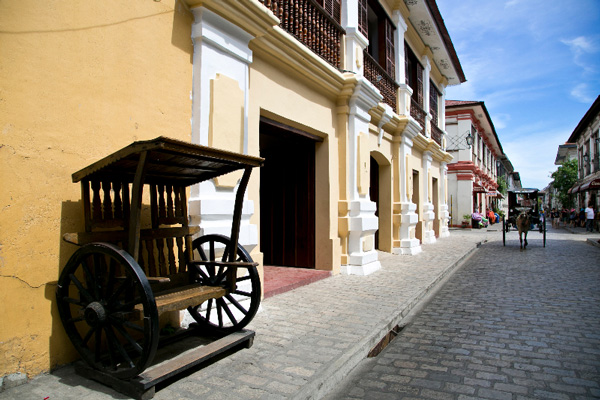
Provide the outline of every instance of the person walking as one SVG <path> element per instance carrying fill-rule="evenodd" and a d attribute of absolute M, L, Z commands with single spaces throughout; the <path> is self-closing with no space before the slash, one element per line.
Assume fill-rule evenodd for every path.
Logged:
<path fill-rule="evenodd" d="M 554 208 L 552 211 L 552 224 L 554 228 L 559 228 L 560 220 L 560 213 L 558 209 Z"/>
<path fill-rule="evenodd" d="M 594 214 L 594 210 L 590 201 L 587 208 L 585 208 L 586 222 L 586 232 L 593 232 Z"/>

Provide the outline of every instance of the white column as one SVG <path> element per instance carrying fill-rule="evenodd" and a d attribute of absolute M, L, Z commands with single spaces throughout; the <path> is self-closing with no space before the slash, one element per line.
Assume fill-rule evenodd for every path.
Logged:
<path fill-rule="evenodd" d="M 419 239 L 415 238 L 416 226 L 418 222 L 418 216 L 416 212 L 417 205 L 412 202 L 409 195 L 411 191 L 409 178 L 412 174 L 412 170 L 409 170 L 407 162 L 412 153 L 413 138 L 420 133 L 421 128 L 417 122 L 410 118 L 402 134 L 402 140 L 399 147 L 398 171 L 395 172 L 399 178 L 400 188 L 400 209 L 401 223 L 399 229 L 398 236 L 400 240 L 400 247 L 392 249 L 394 254 L 412 255 L 420 253 L 422 250 Z"/>
<path fill-rule="evenodd" d="M 399 10 L 394 10 L 392 19 L 396 27 L 394 35 L 395 57 L 395 73 L 396 79 L 399 84 L 398 93 L 398 104 L 396 112 L 400 115 L 410 115 L 410 110 L 411 98 L 413 91 L 406 82 L 405 67 L 405 56 L 404 36 L 407 30 L 408 26 Z"/>
<path fill-rule="evenodd" d="M 192 103 L 192 142 L 196 144 L 209 145 L 209 125 L 211 109 L 211 82 L 219 74 L 238 82 L 240 90 L 244 93 L 243 150 L 247 154 L 248 146 L 248 108 L 249 86 L 249 65 L 252 61 L 252 52 L 247 45 L 253 37 L 242 29 L 203 7 L 193 8 L 194 20 L 192 27 L 192 38 L 194 46 L 193 62 Z M 206 181 L 192 187 L 189 201 L 190 225 L 201 227 L 200 235 L 216 233 L 230 236 L 235 198 L 237 188 L 217 187 L 214 181 Z M 256 225 L 251 225 L 249 221 L 254 212 L 254 203 L 246 199 L 243 205 L 239 242 L 244 245 L 249 252 L 258 244 L 258 234 Z"/>
<path fill-rule="evenodd" d="M 431 189 L 431 179 L 430 172 L 432 161 L 432 153 L 426 150 L 423 154 L 422 164 L 423 172 L 422 184 L 424 189 L 424 198 L 422 204 L 422 216 L 424 224 L 423 229 L 423 243 L 435 243 L 436 239 L 435 236 L 435 232 L 433 228 L 433 222 L 435 218 L 434 206 L 431 197 L 432 196 Z"/>
<path fill-rule="evenodd" d="M 448 168 L 446 162 L 441 162 L 440 165 L 441 178 L 440 181 L 440 192 L 441 194 L 439 204 L 440 209 L 439 213 L 441 220 L 440 234 L 440 238 L 444 237 L 448 237 L 450 235 L 448 226 L 449 220 L 448 192 L 447 187 L 448 189 L 447 174 Z"/>
<path fill-rule="evenodd" d="M 428 56 L 423 56 L 422 61 L 424 70 L 423 73 L 423 108 L 426 114 L 426 120 L 424 129 L 424 133 L 426 137 L 431 137 L 431 123 L 432 117 L 430 111 L 430 101 L 429 97 L 430 89 L 430 81 L 431 63 Z"/>
<path fill-rule="evenodd" d="M 342 18 L 341 23 L 346 32 L 345 39 L 345 58 L 344 69 L 355 73 L 359 75 L 363 75 L 363 66 L 364 68 L 363 53 L 364 49 L 368 47 L 368 40 L 359 30 L 358 5 L 358 0 L 347 0 L 342 8 Z"/>
<path fill-rule="evenodd" d="M 369 199 L 368 191 L 362 194 L 358 186 L 358 175 L 364 166 L 359 164 L 368 162 L 369 152 L 358 146 L 366 146 L 365 135 L 369 135 L 370 116 L 368 111 L 379 103 L 382 97 L 374 86 L 364 78 L 360 78 L 350 99 L 349 104 L 348 128 L 349 146 L 348 184 L 349 190 L 349 225 L 348 248 L 348 265 L 341 265 L 341 272 L 346 274 L 367 275 L 381 268 L 377 252 L 374 245 L 374 235 L 378 227 L 378 219 L 375 215 L 376 204 Z"/>

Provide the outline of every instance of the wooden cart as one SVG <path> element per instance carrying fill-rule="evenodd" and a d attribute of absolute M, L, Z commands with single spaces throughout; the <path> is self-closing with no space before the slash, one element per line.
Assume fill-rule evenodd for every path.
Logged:
<path fill-rule="evenodd" d="M 543 195 L 537 188 L 522 188 L 508 191 L 508 214 L 507 218 L 502 220 L 503 226 L 503 245 L 506 246 L 506 235 L 510 230 L 511 225 L 516 231 L 516 220 L 519 214 L 524 211 L 528 213 L 532 224 L 537 225 L 539 232 L 543 234 L 543 247 L 546 247 L 546 218 L 541 218 L 540 213 L 540 199 Z"/>
<path fill-rule="evenodd" d="M 59 278 L 56 294 L 59 314 L 67 334 L 84 361 L 76 367 L 79 373 L 112 386 L 120 391 L 138 398 L 152 398 L 156 384 L 217 354 L 240 345 L 251 347 L 254 332 L 241 330 L 252 320 L 260 304 L 261 286 L 255 263 L 238 241 L 243 199 L 252 169 L 262 165 L 264 159 L 219 150 L 160 137 L 153 140 L 136 142 L 73 174 L 73 182 L 81 182 L 85 232 L 64 234 L 65 241 L 81 246 L 69 259 Z M 237 170 L 244 171 L 236 194 L 230 238 L 220 235 L 205 235 L 192 241 L 192 237 L 200 229 L 188 226 L 186 190 L 190 186 Z M 187 309 L 195 321 L 194 328 L 218 339 L 185 354 L 152 367 L 158 349 L 165 343 L 188 335 L 190 328 L 163 341 L 158 316 L 166 312 Z M 142 202 L 150 200 L 149 207 Z"/>

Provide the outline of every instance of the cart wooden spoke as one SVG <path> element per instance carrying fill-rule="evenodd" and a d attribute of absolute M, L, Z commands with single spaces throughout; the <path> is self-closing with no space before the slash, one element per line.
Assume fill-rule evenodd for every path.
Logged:
<path fill-rule="evenodd" d="M 250 256 L 244 248 L 238 245 L 237 257 L 234 263 L 229 263 L 225 257 L 229 252 L 228 247 L 232 245 L 231 241 L 227 237 L 220 235 L 206 235 L 193 241 L 195 259 L 202 261 L 191 263 L 197 273 L 196 280 L 203 285 L 227 288 L 228 283 L 227 278 L 229 274 L 236 274 L 236 286 L 226 295 L 219 299 L 188 308 L 188 310 L 195 320 L 206 330 L 217 333 L 225 333 L 243 328 L 252 320 L 260 304 L 261 286 L 257 270 Z"/>

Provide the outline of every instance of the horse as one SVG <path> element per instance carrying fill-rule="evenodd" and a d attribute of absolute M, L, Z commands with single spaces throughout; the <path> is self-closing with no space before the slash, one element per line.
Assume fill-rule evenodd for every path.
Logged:
<path fill-rule="evenodd" d="M 516 220 L 516 224 L 519 234 L 520 245 L 522 250 L 526 249 L 527 243 L 528 245 L 527 238 L 527 233 L 531 226 L 531 223 L 529 213 L 523 212 L 519 214 Z M 523 241 L 522 234 L 524 234 L 524 244 Z"/>

